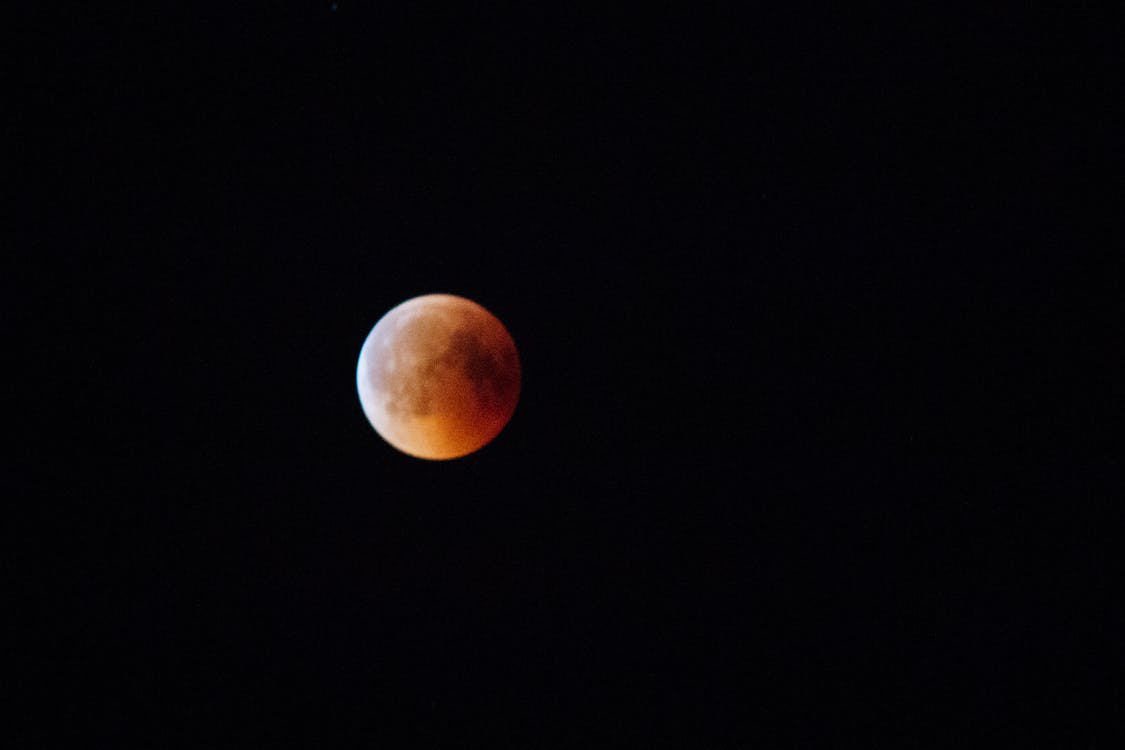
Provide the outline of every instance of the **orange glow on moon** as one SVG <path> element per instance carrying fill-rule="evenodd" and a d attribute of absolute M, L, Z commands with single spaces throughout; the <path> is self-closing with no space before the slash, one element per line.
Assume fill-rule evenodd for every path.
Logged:
<path fill-rule="evenodd" d="M 521 371 L 515 343 L 501 322 L 487 310 L 471 300 L 449 294 L 430 294 L 409 299 L 386 313 L 375 325 L 362 346 L 357 368 L 357 389 L 365 415 L 380 436 L 397 449 L 415 457 L 434 460 L 458 458 L 478 450 L 496 437 L 512 416 L 520 393 Z"/>

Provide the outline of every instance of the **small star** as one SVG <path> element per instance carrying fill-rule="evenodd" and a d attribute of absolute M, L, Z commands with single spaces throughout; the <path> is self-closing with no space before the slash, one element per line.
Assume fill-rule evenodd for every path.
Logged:
<path fill-rule="evenodd" d="M 331 3 L 330 6 L 330 10 L 335 13 L 338 9 L 338 4 L 336 3 Z"/>

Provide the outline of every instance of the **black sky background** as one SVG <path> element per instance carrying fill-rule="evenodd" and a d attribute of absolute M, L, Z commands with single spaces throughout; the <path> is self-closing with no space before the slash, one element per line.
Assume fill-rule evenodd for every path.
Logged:
<path fill-rule="evenodd" d="M 26 748 L 52 735 L 214 746 L 465 746 L 487 736 L 496 747 L 793 746 L 895 737 L 911 746 L 980 731 L 1021 744 L 1106 735 L 1105 706 L 1122 696 L 1088 643 L 1110 633 L 1096 594 L 1110 591 L 1098 505 L 1122 446 L 1095 438 L 1115 383 L 1090 330 L 1117 284 L 1074 250 L 1099 241 L 1081 212 L 1107 173 L 1094 145 L 1104 125 L 1078 104 L 1111 100 L 1097 76 L 1110 54 L 1091 37 L 1059 32 L 1061 19 L 975 10 L 969 16 L 762 9 L 631 13 L 564 7 L 510 11 L 308 3 L 261 12 L 226 3 L 76 12 L 55 7 L 44 25 L 25 111 L 50 121 L 28 156 L 39 191 L 26 236 L 34 271 L 9 277 L 30 294 L 16 325 L 37 332 L 35 422 L 16 451 L 13 495 L 41 498 L 19 535 L 31 551 L 16 560 L 33 622 L 46 644 L 22 649 L 34 676 L 16 692 L 53 717 L 28 729 Z M 396 303 L 427 292 L 455 292 L 484 304 L 506 324 L 521 351 L 524 390 L 512 423 L 480 453 L 453 462 L 423 462 L 393 452 L 366 423 L 355 395 L 354 364 L 370 326 Z"/>

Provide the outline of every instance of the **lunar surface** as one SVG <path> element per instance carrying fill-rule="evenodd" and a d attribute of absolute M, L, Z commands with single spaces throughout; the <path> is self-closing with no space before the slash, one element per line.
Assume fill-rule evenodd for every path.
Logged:
<path fill-rule="evenodd" d="M 496 437 L 511 418 L 520 394 L 521 372 L 516 346 L 502 323 L 486 309 L 471 300 L 449 294 L 431 294 L 409 299 L 386 313 L 375 325 L 362 346 L 357 368 L 357 392 L 366 417 L 380 436 L 400 451 L 424 459 L 453 459 L 475 452 Z"/>

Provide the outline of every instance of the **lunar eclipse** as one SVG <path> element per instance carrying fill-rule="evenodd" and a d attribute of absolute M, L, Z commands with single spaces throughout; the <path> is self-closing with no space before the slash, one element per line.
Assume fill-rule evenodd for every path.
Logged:
<path fill-rule="evenodd" d="M 493 440 L 510 420 L 518 400 L 521 383 L 521 370 L 515 343 L 503 324 L 485 308 L 469 299 L 449 294 L 429 294 L 407 300 L 390 310 L 376 323 L 362 346 L 357 367 L 357 388 L 363 411 L 376 432 L 395 448 L 414 457 L 435 460 L 453 459 L 475 452 Z"/>

